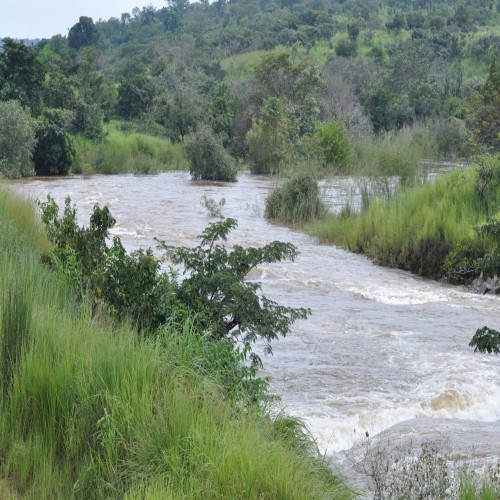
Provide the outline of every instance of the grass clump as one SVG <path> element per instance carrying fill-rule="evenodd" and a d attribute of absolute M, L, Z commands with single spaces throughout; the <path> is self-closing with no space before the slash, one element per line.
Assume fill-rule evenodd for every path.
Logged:
<path fill-rule="evenodd" d="M 394 199 L 379 199 L 374 201 L 360 214 L 345 212 L 337 216 L 331 215 L 309 226 L 309 231 L 324 241 L 329 241 L 357 252 L 365 253 L 381 264 L 413 271 L 419 274 L 436 278 L 447 277 L 457 281 L 469 281 L 478 274 L 477 260 L 494 249 L 493 240 L 486 235 L 480 235 L 477 227 L 485 222 L 488 217 L 496 217 L 500 199 L 500 183 L 496 174 L 500 169 L 500 157 L 484 157 L 475 167 L 468 170 L 456 170 L 431 183 L 418 187 L 402 189 Z"/>
<path fill-rule="evenodd" d="M 169 139 L 156 137 L 136 132 L 125 133 L 117 129 L 110 129 L 104 139 L 100 142 L 93 142 L 80 136 L 75 138 L 75 144 L 77 152 L 73 168 L 73 173 L 94 174 L 114 174 L 125 173 L 150 174 L 168 170 L 178 170 L 185 169 L 187 165 L 182 146 L 181 144 L 172 144 Z"/>
<path fill-rule="evenodd" d="M 273 190 L 266 199 L 265 208 L 265 216 L 268 218 L 291 224 L 309 221 L 319 218 L 324 212 L 324 207 L 320 199 L 317 181 L 308 174 L 303 173 L 298 175 L 287 181 L 284 185 Z"/>
<path fill-rule="evenodd" d="M 258 405 L 244 404 L 241 391 L 235 391 L 230 369 L 235 360 L 227 343 L 212 342 L 201 333 L 189 317 L 179 324 L 172 320 L 154 335 L 137 336 L 137 331 L 126 324 L 111 321 L 77 299 L 67 277 L 41 264 L 37 235 L 24 232 L 39 232 L 35 217 L 11 216 L 7 207 L 21 204 L 5 191 L 0 191 L 0 293 L 2 310 L 0 316 L 0 365 L 7 375 L 0 396 L 0 492 L 12 497 L 44 498 L 351 498 L 351 494 L 318 457 L 311 440 L 298 425 L 285 424 Z M 12 329 L 23 332 L 21 339 L 13 339 Z"/>
<path fill-rule="evenodd" d="M 394 176 L 398 176 L 403 184 L 408 184 L 416 177 L 418 161 L 423 158 L 436 158 L 436 147 L 429 131 L 424 126 L 415 125 L 404 127 L 397 131 L 392 131 L 377 135 L 373 135 L 362 138 L 353 144 L 353 156 L 352 167 L 353 173 L 362 174 Z"/>

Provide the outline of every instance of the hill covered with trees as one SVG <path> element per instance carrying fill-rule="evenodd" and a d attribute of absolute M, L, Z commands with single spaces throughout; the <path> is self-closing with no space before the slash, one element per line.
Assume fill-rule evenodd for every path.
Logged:
<path fill-rule="evenodd" d="M 83 16 L 68 32 L 30 46 L 5 38 L 0 60 L 0 101 L 14 101 L 31 115 L 37 146 L 31 152 L 37 174 L 92 170 L 110 172 L 123 170 L 150 171 L 187 165 L 184 144 L 189 148 L 188 136 L 203 133 L 206 150 L 227 165 L 222 178 L 233 178 L 230 158 L 244 161 L 256 173 L 276 172 L 305 162 L 337 173 L 366 168 L 367 158 L 375 158 L 375 167 L 387 173 L 398 173 L 390 158 L 378 158 L 383 142 L 398 143 L 412 164 L 419 157 L 464 157 L 481 150 L 498 149 L 498 82 L 495 58 L 500 49 L 499 4 L 495 1 L 441 2 L 405 1 L 342 1 L 302 0 L 189 2 L 185 0 L 169 0 L 165 8 L 145 7 L 102 22 Z M 128 149 L 127 155 L 114 160 L 117 149 Z M 10 120 L 21 120 L 20 109 L 14 110 Z M 25 167 L 19 176 L 33 171 Z"/>

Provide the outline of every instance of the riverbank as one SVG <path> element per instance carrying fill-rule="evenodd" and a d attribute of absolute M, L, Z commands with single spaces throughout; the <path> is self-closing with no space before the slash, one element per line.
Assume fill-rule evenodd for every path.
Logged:
<path fill-rule="evenodd" d="M 88 307 L 78 301 L 64 276 L 41 265 L 40 256 L 49 246 L 44 233 L 37 224 L 33 206 L 16 198 L 3 188 L 0 192 L 0 358 L 1 362 L 0 449 L 0 490 L 14 497 L 99 498 L 238 498 L 351 498 L 351 492 L 315 454 L 313 444 L 298 420 L 283 415 L 275 416 L 257 407 L 245 407 L 230 398 L 220 363 L 206 342 L 189 322 L 166 327 L 153 341 L 141 340 L 130 326 L 110 323 L 105 316 L 92 315 Z"/>
<path fill-rule="evenodd" d="M 436 279 L 445 279 L 457 283 L 470 283 L 481 274 L 481 259 L 495 250 L 496 242 L 491 236 L 478 230 L 488 219 L 496 216 L 500 202 L 500 159 L 496 157 L 482 157 L 479 163 L 468 169 L 458 169 L 422 186 L 402 189 L 393 199 L 376 199 L 359 213 L 345 209 L 339 214 L 330 214 L 305 226 L 306 231 L 325 243 L 331 243 L 354 252 L 366 254 L 377 264 L 411 271 L 419 275 Z"/>

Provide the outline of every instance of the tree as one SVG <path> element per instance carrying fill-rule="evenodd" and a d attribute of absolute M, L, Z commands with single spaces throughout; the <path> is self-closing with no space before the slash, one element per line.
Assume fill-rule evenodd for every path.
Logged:
<path fill-rule="evenodd" d="M 43 84 L 45 76 L 45 71 L 43 66 L 38 60 L 36 52 L 33 48 L 25 46 L 24 43 L 15 41 L 10 38 L 5 38 L 3 41 L 3 51 L 0 55 L 0 100 L 6 100 L 17 99 L 24 107 L 28 106 L 34 115 L 38 114 L 41 108 L 41 100 Z"/>
<path fill-rule="evenodd" d="M 10 177 L 14 178 L 33 175 L 34 172 L 32 160 L 33 151 L 36 143 L 35 130 L 36 132 L 36 123 L 35 119 L 31 117 L 30 113 L 24 109 L 19 102 L 13 101 L 0 102 L 0 176 Z"/>
<path fill-rule="evenodd" d="M 314 134 L 313 143 L 319 152 L 322 160 L 323 165 L 336 171 L 343 171 L 348 165 L 351 154 L 350 146 L 345 127 L 340 121 L 330 121 L 321 125 Z"/>
<path fill-rule="evenodd" d="M 235 110 L 235 101 L 226 83 L 217 83 L 211 88 L 210 95 L 211 100 L 209 104 L 209 121 L 214 133 L 220 136 L 225 147 L 228 146 L 232 138 L 232 133 Z"/>
<path fill-rule="evenodd" d="M 133 75 L 121 83 L 118 88 L 117 111 L 122 118 L 129 119 L 133 119 L 148 111 L 152 104 L 155 92 L 155 88 L 151 79 L 143 74 L 138 75 Z"/>
<path fill-rule="evenodd" d="M 239 341 L 244 345 L 245 353 L 251 352 L 251 346 L 259 337 L 267 342 L 266 351 L 271 352 L 270 341 L 287 335 L 294 321 L 306 318 L 310 311 L 306 309 L 282 306 L 260 294 L 260 284 L 244 280 L 247 274 L 256 267 L 261 265 L 295 259 L 298 254 L 297 250 L 292 244 L 275 241 L 260 248 L 246 248 L 236 245 L 229 252 L 221 242 L 227 241 L 230 231 L 236 227 L 237 221 L 229 218 L 224 220 L 210 224 L 200 236 L 200 245 L 194 248 L 178 247 L 161 244 L 171 262 L 182 267 L 187 276 L 180 284 L 177 294 L 178 299 L 191 310 L 197 312 L 200 323 L 213 340 L 226 339 L 235 346 Z M 260 363 L 259 357 L 252 353 L 250 357 L 255 365 Z"/>
<path fill-rule="evenodd" d="M 283 166 L 288 156 L 287 142 L 289 127 L 289 122 L 285 115 L 284 103 L 279 99 L 275 97 L 270 97 L 264 103 L 260 111 L 260 116 L 258 121 L 253 124 L 247 135 L 246 140 L 249 150 L 249 158 L 252 164 L 252 172 L 259 174 L 277 173 Z"/>
<path fill-rule="evenodd" d="M 496 150 L 500 150 L 500 68 L 495 59 L 491 64 L 487 81 L 481 89 L 477 97 L 472 100 L 469 116 L 472 130 L 478 142 L 488 147 Z"/>
<path fill-rule="evenodd" d="M 37 141 L 33 156 L 36 175 L 67 175 L 74 160 L 76 151 L 72 139 L 65 131 L 64 124 L 65 119 L 64 113 L 59 110 L 45 110 L 44 114 L 38 121 L 36 136 Z"/>
<path fill-rule="evenodd" d="M 233 160 L 229 154 L 225 149 L 221 141 L 207 125 L 202 125 L 196 132 L 187 137 L 185 145 L 185 150 L 190 166 L 190 172 L 193 179 L 198 180 L 236 181 L 236 171 Z"/>
<path fill-rule="evenodd" d="M 485 327 L 478 329 L 469 344 L 469 346 L 474 347 L 474 352 L 487 353 L 491 354 L 492 352 L 496 354 L 500 354 L 500 332 L 489 328 L 485 326 Z"/>
<path fill-rule="evenodd" d="M 99 40 L 99 33 L 91 17 L 81 16 L 78 23 L 77 23 L 70 28 L 68 35 L 68 43 L 70 47 L 76 50 L 80 50 L 81 48 L 96 45 Z"/>

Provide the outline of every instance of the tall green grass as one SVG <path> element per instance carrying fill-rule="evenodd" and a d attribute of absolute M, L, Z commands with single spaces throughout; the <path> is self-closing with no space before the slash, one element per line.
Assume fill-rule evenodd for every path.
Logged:
<path fill-rule="evenodd" d="M 262 408 L 237 404 L 224 382 L 223 369 L 209 356 L 211 344 L 189 323 L 168 326 L 154 338 L 141 338 L 127 325 L 110 324 L 106 319 L 91 315 L 88 307 L 76 301 L 65 279 L 42 266 L 37 242 L 41 237 L 36 217 L 27 218 L 8 208 L 13 204 L 27 213 L 29 208 L 2 189 L 0 193 L 0 365 L 8 375 L 0 395 L 0 493 L 27 498 L 347 498 L 353 495 L 313 452 L 315 446 L 300 425 L 281 416 L 274 417 Z"/>
<path fill-rule="evenodd" d="M 362 174 L 392 176 L 399 176 L 404 183 L 415 178 L 419 160 L 423 158 L 437 158 L 437 148 L 430 129 L 421 124 L 411 126 L 406 126 L 399 130 L 387 132 L 379 135 L 371 135 L 363 138 L 353 144 L 353 150 L 352 173 L 363 175 Z"/>
<path fill-rule="evenodd" d="M 486 221 L 487 217 L 495 216 L 500 204 L 500 189 L 493 183 L 482 197 L 478 195 L 478 168 L 456 170 L 424 186 L 404 189 L 393 199 L 379 199 L 374 201 L 360 214 L 345 212 L 337 216 L 331 215 L 307 227 L 310 232 L 322 240 L 334 243 L 356 252 L 364 252 L 380 264 L 411 270 L 426 276 L 441 277 L 458 265 L 461 259 L 472 261 L 492 249 L 493 242 L 478 236 L 475 227 Z"/>
<path fill-rule="evenodd" d="M 173 144 L 169 139 L 156 137 L 140 133 L 124 133 L 115 128 L 110 128 L 105 138 L 100 142 L 96 143 L 79 136 L 74 139 L 77 153 L 73 168 L 73 173 L 94 174 L 92 173 L 105 174 L 131 173 L 142 174 L 150 174 L 170 170 L 180 170 L 188 168 L 182 144 Z"/>

